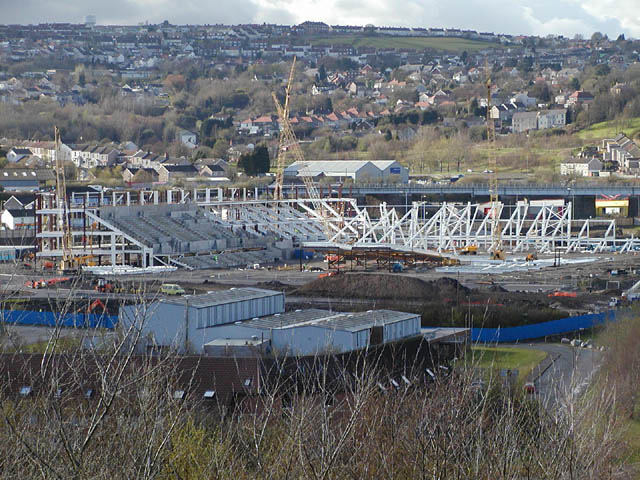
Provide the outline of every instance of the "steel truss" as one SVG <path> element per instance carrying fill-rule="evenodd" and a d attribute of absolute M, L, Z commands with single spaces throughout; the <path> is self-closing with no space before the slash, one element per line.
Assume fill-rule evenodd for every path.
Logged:
<path fill-rule="evenodd" d="M 615 220 L 573 220 L 571 202 L 562 207 L 550 203 L 533 205 L 523 202 L 515 206 L 497 205 L 496 210 L 499 222 L 493 222 L 494 210 L 485 205 L 442 203 L 432 216 L 427 214 L 434 206 L 421 202 L 414 203 L 407 213 L 401 216 L 394 210 L 381 203 L 376 220 L 361 210 L 354 218 L 345 221 L 351 231 L 362 230 L 363 234 L 358 237 L 346 238 L 347 226 L 331 238 L 333 242 L 362 244 L 377 243 L 388 243 L 414 249 L 456 253 L 465 247 L 473 245 L 489 253 L 493 243 L 492 229 L 499 225 L 503 246 L 514 252 L 529 252 L 550 253 L 557 249 L 569 252 L 588 251 L 596 252 L 615 251 L 625 252 L 640 249 L 640 241 L 635 238 L 617 238 Z M 360 229 L 353 224 L 363 224 Z"/>
<path fill-rule="evenodd" d="M 561 207 L 554 203 L 532 205 L 524 201 L 514 206 L 499 204 L 493 208 L 478 204 L 443 203 L 438 205 L 416 202 L 403 214 L 383 203 L 375 207 L 358 207 L 354 199 L 332 199 L 320 200 L 320 212 L 309 199 L 279 201 L 213 202 L 206 205 L 214 219 L 236 228 L 252 227 L 261 232 L 310 242 L 321 241 L 338 244 L 363 245 L 387 244 L 410 249 L 454 254 L 471 245 L 477 246 L 479 251 L 489 252 L 493 244 L 493 228 L 500 228 L 503 247 L 513 252 L 551 253 L 557 250 L 569 252 L 595 252 L 618 251 L 625 252 L 640 249 L 640 240 L 636 238 L 617 238 L 615 220 L 592 219 L 584 220 L 573 220 L 571 202 Z M 494 223 L 494 214 L 500 219 Z"/>

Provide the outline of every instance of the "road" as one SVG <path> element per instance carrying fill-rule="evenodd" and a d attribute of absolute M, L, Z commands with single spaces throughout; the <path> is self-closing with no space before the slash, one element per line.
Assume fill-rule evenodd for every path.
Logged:
<path fill-rule="evenodd" d="M 541 399 L 550 409 L 561 406 L 568 393 L 576 395 L 582 393 L 591 380 L 593 375 L 599 367 L 601 359 L 601 352 L 591 349 L 575 347 L 563 344 L 553 344 L 536 343 L 527 345 L 513 345 L 522 348 L 526 348 L 540 350 L 549 353 L 548 359 L 542 362 L 537 372 L 534 369 L 534 384 Z"/>

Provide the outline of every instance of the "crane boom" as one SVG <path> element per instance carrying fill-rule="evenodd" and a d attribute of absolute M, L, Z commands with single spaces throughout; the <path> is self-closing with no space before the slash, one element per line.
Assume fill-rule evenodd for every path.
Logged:
<path fill-rule="evenodd" d="M 283 198 L 282 191 L 284 171 L 286 162 L 287 150 L 286 146 L 284 144 L 284 137 L 281 132 L 277 158 L 276 177 L 276 184 L 274 194 L 275 198 L 279 200 Z M 283 122 L 283 118 L 289 119 L 289 107 L 290 93 L 294 77 L 296 60 L 296 57 L 294 56 L 287 85 L 285 91 L 285 97 L 284 106 L 280 104 L 274 92 L 272 94 L 281 126 Z"/>
<path fill-rule="evenodd" d="M 497 160 L 495 150 L 496 135 L 494 122 L 491 116 L 491 80 L 487 65 L 487 108 L 486 112 L 487 132 L 487 139 L 489 147 L 488 156 L 489 182 L 489 190 L 491 207 L 492 223 L 492 244 L 490 250 L 492 259 L 504 260 L 504 254 L 502 242 L 502 234 L 500 222 L 500 216 L 501 212 L 498 189 L 497 166 Z"/>
<path fill-rule="evenodd" d="M 275 93 L 272 94 L 280 122 L 280 135 L 279 148 L 277 160 L 276 185 L 274 194 L 276 199 L 282 199 L 282 190 L 285 162 L 288 152 L 292 153 L 295 161 L 304 166 L 305 159 L 294 131 L 289 119 L 289 108 L 290 93 L 295 70 L 296 57 L 294 57 L 285 93 L 284 107 L 279 101 Z M 309 197 L 312 201 L 314 208 L 319 212 L 321 207 L 320 200 L 320 196 L 313 180 L 309 174 L 307 168 L 303 167 L 300 172 Z"/>
<path fill-rule="evenodd" d="M 62 259 L 60 265 L 60 270 L 64 270 L 70 267 L 72 263 L 72 237 L 69 222 L 69 213 L 67 205 L 66 190 L 66 182 L 63 163 L 61 158 L 60 145 L 61 142 L 59 129 L 56 126 L 54 130 L 55 148 L 56 193 L 57 207 L 59 211 L 58 218 L 58 228 L 61 232 L 62 248 Z"/>

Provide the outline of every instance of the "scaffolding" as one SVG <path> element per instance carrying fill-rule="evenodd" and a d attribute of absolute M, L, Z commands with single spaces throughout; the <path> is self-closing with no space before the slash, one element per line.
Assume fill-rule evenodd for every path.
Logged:
<path fill-rule="evenodd" d="M 56 194 L 44 193 L 38 196 L 36 210 L 36 234 L 37 248 L 36 257 L 60 260 L 67 258 L 75 259 L 92 257 L 98 265 L 125 266 L 136 264 L 144 268 L 154 265 L 154 250 L 99 216 L 99 209 L 90 207 L 85 204 L 67 206 L 58 201 Z M 58 220 L 63 215 L 67 217 L 68 227 L 62 229 Z"/>

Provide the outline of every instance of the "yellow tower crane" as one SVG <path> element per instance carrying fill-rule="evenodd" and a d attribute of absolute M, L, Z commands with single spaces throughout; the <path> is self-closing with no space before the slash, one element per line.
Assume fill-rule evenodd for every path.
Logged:
<path fill-rule="evenodd" d="M 486 67 L 487 73 L 487 103 L 486 112 L 488 151 L 489 191 L 491 207 L 490 211 L 492 221 L 491 225 L 492 239 L 492 244 L 490 250 L 491 259 L 496 260 L 504 260 L 505 258 L 502 241 L 502 232 L 500 222 L 501 207 L 499 199 L 497 169 L 497 160 L 495 150 L 496 135 L 494 122 L 491 116 L 491 77 L 490 77 L 488 66 Z"/>
<path fill-rule="evenodd" d="M 272 94 L 280 122 L 280 136 L 277 160 L 276 181 L 274 194 L 275 198 L 279 200 L 283 198 L 282 190 L 285 164 L 287 155 L 291 153 L 294 159 L 298 164 L 303 166 L 300 172 L 308 194 L 316 211 L 321 211 L 320 196 L 318 190 L 304 165 L 305 159 L 289 119 L 290 107 L 290 94 L 294 76 L 295 70 L 296 57 L 294 57 L 288 82 L 286 87 L 284 105 L 280 103 L 275 93 Z"/>
<path fill-rule="evenodd" d="M 73 266 L 73 260 L 72 247 L 73 242 L 70 228 L 69 215 L 66 194 L 66 182 L 64 172 L 64 166 L 61 157 L 61 152 L 60 148 L 61 142 L 59 129 L 56 126 L 54 130 L 55 148 L 56 195 L 56 207 L 58 210 L 57 228 L 61 233 L 62 258 L 59 265 L 59 271 L 70 270 Z"/>

